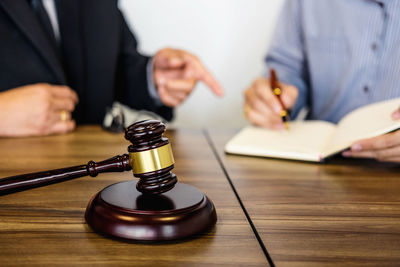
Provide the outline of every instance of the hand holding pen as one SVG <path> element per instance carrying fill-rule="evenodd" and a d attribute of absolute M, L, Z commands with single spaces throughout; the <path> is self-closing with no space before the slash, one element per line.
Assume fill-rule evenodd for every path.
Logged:
<path fill-rule="evenodd" d="M 290 119 L 289 114 L 289 112 L 282 100 L 282 89 L 275 71 L 274 69 L 270 69 L 270 84 L 272 91 L 276 97 L 277 97 L 282 109 L 279 115 L 281 116 L 283 124 L 287 131 L 288 129 L 289 131 L 289 127 L 288 123 Z"/>
<path fill-rule="evenodd" d="M 270 79 L 262 78 L 256 79 L 250 87 L 245 92 L 245 97 L 244 112 L 247 119 L 254 125 L 266 128 L 284 130 L 285 126 L 284 122 L 288 120 L 288 116 L 287 111 L 291 109 L 297 100 L 298 90 L 295 86 L 286 84 L 278 81 L 276 73 L 272 70 Z M 273 90 L 277 88 L 281 90 Z"/>

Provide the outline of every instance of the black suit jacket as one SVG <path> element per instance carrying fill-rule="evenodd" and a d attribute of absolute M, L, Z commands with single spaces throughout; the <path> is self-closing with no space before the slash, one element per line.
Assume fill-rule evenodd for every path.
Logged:
<path fill-rule="evenodd" d="M 25 85 L 43 82 L 47 83 L 68 85 L 77 92 L 80 100 L 74 113 L 74 117 L 78 123 L 100 123 L 104 116 L 106 107 L 111 105 L 115 99 L 136 109 L 146 109 L 157 113 L 168 120 L 172 119 L 172 109 L 162 106 L 156 106 L 148 93 L 146 67 L 149 58 L 139 54 L 137 50 L 137 41 L 129 29 L 117 5 L 117 0 L 56 0 L 57 12 L 61 38 L 61 45 L 59 50 L 45 34 L 36 16 L 26 0 L 0 0 L 0 91 L 6 90 Z"/>

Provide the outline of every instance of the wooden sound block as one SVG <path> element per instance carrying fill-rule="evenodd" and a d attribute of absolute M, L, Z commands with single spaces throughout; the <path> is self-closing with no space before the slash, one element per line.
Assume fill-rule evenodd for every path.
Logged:
<path fill-rule="evenodd" d="M 144 195 L 136 189 L 136 181 L 127 181 L 108 186 L 93 197 L 89 203 L 85 214 L 85 218 L 88 224 L 96 231 L 104 234 L 126 239 L 141 241 L 153 241 L 176 240 L 190 237 L 208 230 L 216 223 L 217 218 L 215 208 L 213 204 L 204 194 L 194 187 L 183 183 L 177 183 L 174 188 L 167 192 L 159 195 Z"/>

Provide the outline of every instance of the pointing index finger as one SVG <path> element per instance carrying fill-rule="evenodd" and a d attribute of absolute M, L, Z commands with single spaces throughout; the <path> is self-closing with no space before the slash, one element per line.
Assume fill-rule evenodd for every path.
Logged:
<path fill-rule="evenodd" d="M 206 84 L 211 90 L 214 94 L 220 97 L 222 97 L 224 93 L 222 86 L 219 83 L 213 76 L 199 60 L 195 57 L 190 55 L 186 55 L 186 60 L 191 61 L 194 69 L 193 71 L 196 75 L 198 80 L 200 80 Z"/>

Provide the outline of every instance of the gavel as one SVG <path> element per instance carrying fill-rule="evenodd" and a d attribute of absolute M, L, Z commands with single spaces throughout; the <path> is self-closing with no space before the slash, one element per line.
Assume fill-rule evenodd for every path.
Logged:
<path fill-rule="evenodd" d="M 85 212 L 85 220 L 93 230 L 107 236 L 138 241 L 162 241 L 183 239 L 197 235 L 209 229 L 216 224 L 217 218 L 215 207 L 209 198 L 193 186 L 177 182 L 177 176 L 170 171 L 174 168 L 174 159 L 168 139 L 162 136 L 166 129 L 164 124 L 155 120 L 136 122 L 125 130 L 125 138 L 131 142 L 128 148 L 129 154 L 124 154 L 99 162 L 89 161 L 88 164 L 71 167 L 4 178 L 0 180 L 0 195 L 28 189 L 89 175 L 94 177 L 103 172 L 120 172 L 132 170 L 135 177 L 139 178 L 139 182 L 131 181 L 123 181 L 108 186 L 93 196 L 89 202 Z"/>
<path fill-rule="evenodd" d="M 154 120 L 148 120 L 135 123 L 128 127 L 125 132 L 125 139 L 131 142 L 128 148 L 129 154 L 119 155 L 97 163 L 93 161 L 89 161 L 86 165 L 82 165 L 52 170 L 14 176 L 0 179 L 0 195 L 12 193 L 68 180 L 90 175 L 95 178 L 99 173 L 112 172 L 120 172 L 132 170 L 135 177 L 140 178 L 136 185 L 137 190 L 146 195 L 155 195 L 163 193 L 172 189 L 177 182 L 176 175 L 170 172 L 174 167 L 174 160 L 170 144 L 167 138 L 161 136 L 166 128 L 162 122 Z"/>

